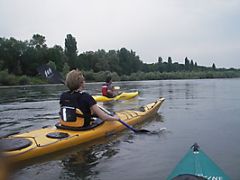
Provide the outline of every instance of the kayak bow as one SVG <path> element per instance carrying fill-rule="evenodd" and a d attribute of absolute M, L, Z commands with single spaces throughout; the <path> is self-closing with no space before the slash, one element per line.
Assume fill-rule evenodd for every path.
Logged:
<path fill-rule="evenodd" d="M 2 151 L 5 157 L 7 157 L 10 162 L 17 162 L 29 160 L 35 158 L 69 148 L 103 137 L 106 137 L 114 134 L 127 128 L 124 125 L 118 121 L 103 121 L 97 118 L 89 128 L 84 128 L 80 130 L 72 129 L 67 129 L 58 124 L 53 127 L 45 127 L 41 129 L 35 130 L 21 134 L 14 134 L 7 136 L 7 135 L 0 138 L 0 143 L 2 146 Z M 159 99 L 140 108 L 140 110 L 127 110 L 116 112 L 116 115 L 122 120 L 128 124 L 132 126 L 143 121 L 148 119 L 152 115 L 156 114 L 161 105 L 165 98 L 159 98 Z"/>
<path fill-rule="evenodd" d="M 175 168 L 168 177 L 167 179 L 170 180 L 187 180 L 185 179 L 194 180 L 226 180 L 230 179 L 204 152 L 200 149 L 197 143 L 195 143 L 177 165 Z"/>

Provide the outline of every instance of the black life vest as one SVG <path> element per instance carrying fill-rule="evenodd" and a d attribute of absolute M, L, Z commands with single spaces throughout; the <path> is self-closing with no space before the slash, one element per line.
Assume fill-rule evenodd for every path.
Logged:
<path fill-rule="evenodd" d="M 83 114 L 80 109 L 72 107 L 64 106 L 62 108 L 61 106 L 60 113 L 60 124 L 64 126 L 75 127 L 81 127 L 86 126 L 86 125 Z"/>
<path fill-rule="evenodd" d="M 60 102 L 61 107 L 60 112 L 60 124 L 64 126 L 75 127 L 83 127 L 89 126 L 92 120 L 93 114 L 90 109 L 81 109 L 80 111 L 80 106 L 81 106 L 79 102 L 84 102 L 84 99 L 80 98 L 84 96 L 85 96 L 84 92 L 73 91 L 75 92 L 67 91 L 69 92 L 65 92 L 61 95 Z"/>

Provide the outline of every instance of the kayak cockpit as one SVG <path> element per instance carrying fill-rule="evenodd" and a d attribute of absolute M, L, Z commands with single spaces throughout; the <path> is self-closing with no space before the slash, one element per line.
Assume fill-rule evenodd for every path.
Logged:
<path fill-rule="evenodd" d="M 1 151 L 14 151 L 23 149 L 27 147 L 31 146 L 32 143 L 33 142 L 28 139 L 22 138 L 16 138 L 12 139 L 4 138 L 5 139 L 0 139 L 0 143 Z"/>

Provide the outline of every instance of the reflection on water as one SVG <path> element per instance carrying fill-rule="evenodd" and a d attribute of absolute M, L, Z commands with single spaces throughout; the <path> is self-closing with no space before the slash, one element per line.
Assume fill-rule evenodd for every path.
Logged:
<path fill-rule="evenodd" d="M 117 135 L 111 136 L 67 151 L 54 154 L 48 156 L 24 166 L 16 172 L 14 179 L 20 180 L 31 179 L 39 180 L 44 179 L 88 179 L 109 180 L 114 178 L 124 180 L 166 179 L 167 176 L 181 158 L 192 143 L 198 142 L 205 151 L 231 178 L 236 180 L 240 178 L 240 173 L 238 169 L 240 163 L 237 157 L 240 157 L 239 134 L 240 100 L 239 96 L 240 86 L 240 79 L 217 79 L 215 80 L 183 80 L 149 81 L 123 82 L 115 83 L 116 86 L 120 86 L 122 91 L 138 90 L 140 93 L 138 97 L 128 101 L 109 102 L 99 104 L 111 111 L 116 111 L 128 109 L 137 109 L 147 103 L 155 101 L 159 97 L 164 97 L 166 99 L 156 116 L 154 116 L 147 121 L 134 127 L 150 130 L 156 134 L 135 134 L 131 131 L 127 130 Z M 22 132 L 40 128 L 47 125 L 54 125 L 58 118 L 59 105 L 58 98 L 62 91 L 66 89 L 63 85 L 52 85 L 48 86 L 29 86 L 9 87 L 0 88 L 0 128 L 1 132 L 8 131 L 18 131 Z M 87 91 L 91 94 L 100 94 L 101 83 L 86 84 Z"/>
<path fill-rule="evenodd" d="M 69 176 L 77 177 L 83 179 L 92 179 L 97 176 L 100 172 L 96 170 L 95 169 L 94 167 L 98 165 L 102 159 L 108 159 L 112 157 L 118 153 L 118 149 L 115 148 L 119 142 L 119 141 L 112 142 L 107 144 L 106 143 L 105 141 L 104 144 L 100 144 L 94 145 L 87 149 L 73 153 L 67 158 L 62 159 L 62 163 L 64 166 L 65 171 L 66 170 L 67 174 L 64 175 L 64 177 Z"/>

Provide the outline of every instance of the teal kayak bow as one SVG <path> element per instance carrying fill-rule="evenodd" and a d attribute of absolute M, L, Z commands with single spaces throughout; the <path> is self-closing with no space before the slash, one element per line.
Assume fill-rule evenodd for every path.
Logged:
<path fill-rule="evenodd" d="M 198 144 L 196 142 L 189 150 L 186 154 L 180 161 L 175 168 L 168 177 L 167 179 L 170 180 L 183 180 L 187 179 L 200 180 L 206 180 L 204 179 L 211 180 L 226 180 L 230 179 L 210 158 L 200 149 Z"/>

